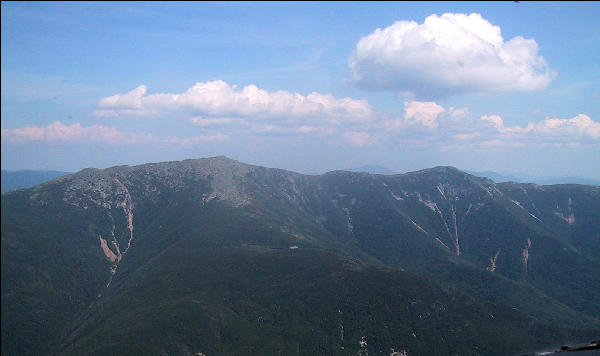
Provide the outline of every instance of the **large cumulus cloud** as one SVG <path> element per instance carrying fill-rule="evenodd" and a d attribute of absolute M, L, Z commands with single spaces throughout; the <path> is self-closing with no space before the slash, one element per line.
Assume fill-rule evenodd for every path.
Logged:
<path fill-rule="evenodd" d="M 399 21 L 384 29 L 379 29 L 360 39 L 349 61 L 349 66 L 356 84 L 363 89 L 372 90 L 387 90 L 411 93 L 419 98 L 434 99 L 458 93 L 477 92 L 532 91 L 546 88 L 555 75 L 542 56 L 538 55 L 538 45 L 534 39 L 528 39 L 518 36 L 506 41 L 502 36 L 500 27 L 493 25 L 479 14 L 473 13 L 469 15 L 446 13 L 441 16 L 429 15 L 422 24 L 411 21 Z"/>

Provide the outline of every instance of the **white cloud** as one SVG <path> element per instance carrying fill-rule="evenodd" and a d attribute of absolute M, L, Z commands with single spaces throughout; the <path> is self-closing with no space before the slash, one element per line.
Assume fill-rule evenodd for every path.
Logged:
<path fill-rule="evenodd" d="M 505 126 L 502 118 L 498 115 L 482 116 L 481 120 L 490 124 L 502 135 L 507 136 L 540 138 L 560 140 L 600 140 L 600 123 L 593 121 L 588 115 L 580 114 L 574 117 L 566 119 L 552 118 L 547 119 L 534 123 L 529 122 L 526 126 Z"/>
<path fill-rule="evenodd" d="M 390 120 L 382 120 L 382 126 L 388 129 L 405 129 L 409 127 L 424 127 L 430 129 L 436 129 L 438 126 L 438 117 L 446 110 L 442 107 L 434 102 L 409 101 L 404 103 L 404 115 L 395 118 Z M 454 114 L 454 108 L 451 108 L 451 114 Z M 462 115 L 460 112 L 457 116 L 458 118 Z"/>
<path fill-rule="evenodd" d="M 57 121 L 44 127 L 40 126 L 31 126 L 23 128 L 7 129 L 2 128 L 1 133 L 2 139 L 6 139 L 9 143 L 22 143 L 34 141 L 45 142 L 59 142 L 82 143 L 97 142 L 115 145 L 151 143 L 170 143 L 187 145 L 190 144 L 225 140 L 227 136 L 220 134 L 200 136 L 189 138 L 179 138 L 175 136 L 169 136 L 165 138 L 159 138 L 147 133 L 132 133 L 120 131 L 116 128 L 99 125 L 94 125 L 85 127 L 78 123 L 67 125 Z"/>
<path fill-rule="evenodd" d="M 147 93 L 147 87 L 144 85 L 142 85 L 125 94 L 121 94 L 108 97 L 101 99 L 99 103 L 99 107 L 108 107 L 112 108 L 119 109 L 125 108 L 134 110 L 142 108 L 142 97 Z"/>
<path fill-rule="evenodd" d="M 428 16 L 422 25 L 412 21 L 399 21 L 384 29 L 379 29 L 360 39 L 353 54 L 349 60 L 349 66 L 355 81 L 359 87 L 370 90 L 391 90 L 401 92 L 409 92 L 420 98 L 437 98 L 463 92 L 529 91 L 543 89 L 551 82 L 555 74 L 549 67 L 544 58 L 538 55 L 538 46 L 535 40 L 518 36 L 507 41 L 503 39 L 500 27 L 493 25 L 476 12 L 469 15 L 447 13 L 440 16 L 434 15 Z"/>
<path fill-rule="evenodd" d="M 413 101 L 405 103 L 405 119 L 409 122 L 415 122 L 420 124 L 429 128 L 434 128 L 438 127 L 437 116 L 443 112 L 444 112 L 444 108 L 434 102 L 426 102 Z"/>
<path fill-rule="evenodd" d="M 578 147 L 586 143 L 596 144 L 600 142 L 600 122 L 593 121 L 587 114 L 580 114 L 572 118 L 563 119 L 557 118 L 551 118 L 535 122 L 529 122 L 524 126 L 506 126 L 503 119 L 498 115 L 481 116 L 479 128 L 476 124 L 474 129 L 479 130 L 478 136 L 488 138 L 497 146 L 503 145 L 508 146 L 517 144 L 550 145 L 558 147 Z M 483 142 L 489 147 L 489 142 Z"/>
<path fill-rule="evenodd" d="M 444 148 L 472 148 L 495 149 L 528 146 L 544 147 L 550 145 L 557 147 L 574 148 L 589 144 L 596 145 L 600 144 L 600 122 L 595 121 L 585 114 L 580 114 L 571 118 L 550 118 L 535 122 L 528 122 L 521 126 L 507 126 L 500 115 L 485 115 L 478 118 L 469 116 L 469 110 L 465 108 L 458 109 L 454 107 L 445 108 L 434 102 L 409 101 L 405 103 L 404 115 L 399 115 L 392 119 L 382 120 L 377 125 L 361 131 L 368 134 L 368 142 L 376 141 L 381 142 L 394 142 L 398 144 L 411 146 L 422 145 Z M 358 143 L 360 136 L 352 136 L 347 134 L 343 137 L 348 141 Z"/>
<path fill-rule="evenodd" d="M 254 85 L 249 85 L 240 89 L 221 80 L 215 81 L 199 82 L 185 92 L 177 94 L 165 93 L 147 94 L 147 87 L 142 85 L 127 93 L 115 95 L 100 99 L 96 116 L 155 116 L 181 112 L 201 117 L 196 123 L 202 125 L 216 124 L 217 121 L 206 121 L 213 119 L 233 118 L 276 122 L 323 121 L 333 124 L 341 122 L 362 122 L 370 120 L 372 116 L 372 109 L 366 100 L 357 100 L 349 98 L 337 98 L 330 94 L 311 93 L 305 96 L 287 91 L 277 91 L 271 92 L 261 89 Z M 223 120 L 219 123 L 229 123 Z"/>
<path fill-rule="evenodd" d="M 489 122 L 493 127 L 500 131 L 502 131 L 505 129 L 503 119 L 498 115 L 486 115 L 488 116 L 483 116 L 482 115 L 481 120 L 485 122 Z"/>
<path fill-rule="evenodd" d="M 99 142 L 104 142 L 112 144 L 120 144 L 146 142 L 151 142 L 155 139 L 150 134 L 135 134 L 118 131 L 116 128 L 98 125 L 85 127 L 78 123 L 67 125 L 57 121 L 44 127 L 40 126 L 31 126 L 23 128 L 9 129 L 2 129 L 2 138 L 14 143 L 20 143 L 30 141 L 44 141 L 49 142 L 56 141 L 69 142 L 73 141 L 84 142 L 94 141 Z"/>
<path fill-rule="evenodd" d="M 578 137 L 586 138 L 600 141 L 600 122 L 593 121 L 588 115 L 581 114 L 569 119 L 563 119 L 553 118 L 544 120 L 533 126 L 532 130 L 534 134 L 547 136 Z"/>

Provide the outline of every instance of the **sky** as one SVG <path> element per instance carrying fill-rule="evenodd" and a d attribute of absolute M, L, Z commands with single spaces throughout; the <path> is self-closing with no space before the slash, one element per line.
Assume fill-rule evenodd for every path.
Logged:
<path fill-rule="evenodd" d="M 2 170 L 47 169 L 66 171 L 224 155 L 243 162 L 312 174 L 373 164 L 404 172 L 436 166 L 542 177 L 571 176 L 600 179 L 600 2 L 530 2 L 264 3 L 189 2 L 179 3 L 77 3 L 1 2 L 1 154 Z"/>

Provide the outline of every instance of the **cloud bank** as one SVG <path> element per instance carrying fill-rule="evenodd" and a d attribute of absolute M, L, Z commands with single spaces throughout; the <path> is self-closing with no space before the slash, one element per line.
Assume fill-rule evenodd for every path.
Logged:
<path fill-rule="evenodd" d="M 516 147 L 541 147 L 549 145 L 559 147 L 579 147 L 583 145 L 600 146 L 600 122 L 594 120 L 586 114 L 580 114 L 570 118 L 549 118 L 535 122 L 528 122 L 522 126 L 508 126 L 500 115 L 486 115 L 478 117 L 470 117 L 468 109 L 445 108 L 434 102 L 405 101 L 404 112 L 391 118 L 375 116 L 372 121 L 361 125 L 341 126 L 337 130 L 332 127 L 304 125 L 290 126 L 255 123 L 243 126 L 243 130 L 239 131 L 240 120 L 224 118 L 216 119 L 191 118 L 192 124 L 197 125 L 204 134 L 191 137 L 181 137 L 173 135 L 158 137 L 149 133 L 124 132 L 112 127 L 100 125 L 83 126 L 78 123 L 67 125 L 58 121 L 46 126 L 31 126 L 23 128 L 2 129 L 2 140 L 14 144 L 20 144 L 29 142 L 102 143 L 114 145 L 154 144 L 195 145 L 226 140 L 231 135 L 285 135 L 326 137 L 332 144 L 344 142 L 351 145 L 362 146 L 381 144 L 388 146 L 427 146 L 440 149 L 465 148 L 494 149 Z M 222 134 L 204 130 L 206 126 L 220 125 Z"/>
<path fill-rule="evenodd" d="M 542 142 L 554 143 L 583 142 L 600 142 L 600 122 L 595 122 L 587 114 L 580 114 L 572 118 L 563 119 L 557 118 L 550 118 L 534 123 L 529 122 L 526 126 L 505 126 L 503 119 L 498 115 L 483 116 L 480 118 L 482 122 L 492 126 L 500 137 L 506 140 L 514 139 L 531 140 L 536 140 Z"/>
<path fill-rule="evenodd" d="M 372 33 L 360 39 L 349 61 L 349 66 L 355 82 L 358 87 L 369 90 L 386 90 L 411 93 L 418 98 L 431 99 L 445 97 L 456 93 L 479 92 L 533 91 L 546 88 L 555 75 L 542 56 L 538 55 L 538 45 L 534 39 L 528 39 L 518 36 L 507 41 L 503 39 L 500 27 L 493 25 L 479 14 L 473 13 L 469 15 L 446 13 L 441 16 L 429 15 L 422 24 L 411 21 L 399 21 L 388 27 L 376 30 Z"/>
<path fill-rule="evenodd" d="M 532 147 L 543 147 L 549 145 L 559 147 L 578 147 L 584 145 L 600 146 L 600 122 L 594 120 L 586 114 L 580 114 L 570 118 L 548 118 L 535 122 L 528 121 L 524 126 L 508 126 L 500 115 L 485 115 L 478 117 L 470 117 L 468 108 L 446 108 L 434 102 L 405 101 L 404 113 L 391 118 L 380 120 L 365 132 L 369 139 L 362 141 L 360 145 L 369 144 L 373 142 L 382 142 L 404 146 L 437 147 L 441 149 L 456 148 L 482 148 L 480 149 L 519 147 L 527 146 Z M 347 141 L 359 144 L 359 140 L 353 140 L 346 136 Z"/>
<path fill-rule="evenodd" d="M 201 118 L 195 120 L 201 125 L 227 123 L 234 119 L 259 120 L 263 122 L 318 121 L 333 124 L 344 122 L 364 122 L 372 117 L 372 109 L 366 100 L 357 100 L 349 98 L 337 98 L 330 94 L 311 93 L 305 96 L 283 90 L 271 92 L 261 89 L 254 85 L 249 85 L 240 89 L 221 80 L 215 81 L 199 82 L 184 92 L 179 94 L 165 93 L 147 94 L 147 87 L 142 85 L 127 93 L 110 96 L 99 100 L 99 108 L 96 112 L 96 116 L 161 116 L 174 113 L 182 113 Z"/>
<path fill-rule="evenodd" d="M 146 87 L 142 85 L 127 93 L 113 95 L 99 100 L 96 116 L 135 117 L 167 117 L 171 120 L 182 120 L 201 134 L 193 137 L 179 137 L 166 132 L 165 136 L 157 137 L 149 133 L 125 132 L 109 126 L 95 125 L 85 127 L 78 123 L 66 125 L 58 121 L 46 126 L 31 126 L 23 128 L 2 129 L 2 139 L 12 143 L 39 142 L 71 142 L 75 143 L 98 142 L 113 145 L 159 143 L 181 145 L 192 145 L 224 140 L 231 136 L 240 138 L 250 135 L 275 136 L 317 137 L 333 144 L 402 146 L 463 147 L 491 148 L 520 146 L 600 144 L 600 123 L 583 113 L 571 118 L 549 118 L 536 122 L 528 122 L 523 126 L 507 126 L 500 115 L 470 116 L 468 108 L 444 107 L 434 101 L 422 101 L 414 100 L 405 102 L 403 113 L 386 113 L 375 111 L 367 101 L 348 98 L 337 98 L 329 94 L 312 93 L 306 96 L 285 91 L 270 92 L 251 85 L 241 88 L 218 80 L 197 83 L 183 93 L 177 94 L 164 93 L 148 94 Z M 481 28 L 489 30 L 488 37 L 500 36 L 499 29 L 475 14 L 467 16 L 451 15 L 468 24 L 472 21 L 478 22 Z"/>

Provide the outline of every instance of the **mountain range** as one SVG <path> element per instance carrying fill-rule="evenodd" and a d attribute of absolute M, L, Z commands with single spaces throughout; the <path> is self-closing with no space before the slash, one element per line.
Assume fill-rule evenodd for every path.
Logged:
<path fill-rule="evenodd" d="M 467 173 L 476 176 L 490 179 L 497 183 L 511 182 L 526 183 L 534 183 L 540 185 L 572 184 L 595 185 L 600 185 L 600 181 L 597 179 L 593 179 L 573 176 L 538 177 L 519 174 L 503 174 L 492 171 L 477 171 L 463 170 Z M 357 172 L 362 172 L 374 174 L 383 174 L 388 175 L 397 174 L 401 173 L 385 167 L 377 165 L 365 165 L 357 168 L 351 168 L 345 169 L 346 171 Z"/>
<path fill-rule="evenodd" d="M 600 187 L 584 185 L 540 185 L 509 182 L 498 184 L 448 166 L 395 175 L 337 171 L 319 175 L 304 175 L 284 170 L 249 165 L 223 157 L 84 170 L 29 188 L 2 194 L 2 355 L 142 355 L 316 355 L 384 354 L 389 355 L 512 355 L 572 342 L 589 341 L 600 334 Z"/>

